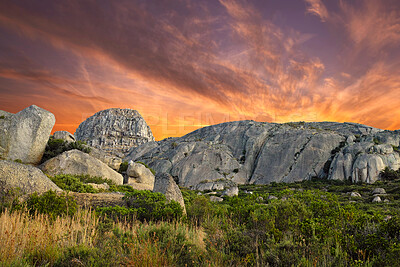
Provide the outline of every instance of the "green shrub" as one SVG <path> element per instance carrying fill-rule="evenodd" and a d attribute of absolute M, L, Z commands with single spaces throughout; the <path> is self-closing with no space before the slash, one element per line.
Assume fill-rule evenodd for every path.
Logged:
<path fill-rule="evenodd" d="M 2 212 L 6 210 L 6 209 L 10 211 L 19 210 L 23 207 L 22 206 L 21 201 L 20 203 L 21 192 L 20 188 L 14 188 L 10 190 L 0 190 L 0 212 Z"/>
<path fill-rule="evenodd" d="M 98 178 L 93 178 L 93 180 L 89 179 L 91 178 L 87 176 L 72 175 L 66 174 L 61 174 L 50 178 L 57 186 L 64 190 L 69 191 L 83 193 L 96 193 L 99 191 L 95 189 L 90 185 L 86 184 L 88 182 L 95 182 L 93 181 L 99 182 Z"/>
<path fill-rule="evenodd" d="M 57 216 L 68 215 L 74 215 L 77 209 L 77 205 L 75 200 L 72 196 L 68 196 L 68 195 L 64 193 L 59 195 L 54 191 L 50 190 L 40 195 L 35 192 L 34 194 L 30 195 L 26 202 L 26 206 L 29 212 L 32 214 L 38 213 L 43 214 L 49 214 L 54 220 Z"/>
<path fill-rule="evenodd" d="M 136 218 L 142 221 L 153 221 L 166 220 L 168 221 L 181 218 L 183 214 L 183 210 L 179 203 L 172 201 L 168 202 L 163 194 L 152 192 L 148 190 L 133 190 L 133 192 L 129 192 L 125 194 L 124 199 L 127 203 L 127 207 L 118 207 L 120 206 L 112 207 L 98 208 L 96 211 L 101 215 L 105 215 L 112 218 L 122 220 L 129 220 L 133 218 Z"/>
<path fill-rule="evenodd" d="M 119 168 L 118 172 L 122 174 L 126 172 L 128 168 L 129 164 L 127 161 L 123 161 L 125 162 L 122 162 Z"/>
<path fill-rule="evenodd" d="M 385 167 L 385 169 L 380 172 L 380 177 L 384 180 L 388 180 L 390 181 L 395 180 L 400 178 L 400 169 L 396 171 L 389 168 L 390 167 Z"/>
<path fill-rule="evenodd" d="M 54 137 L 50 137 L 46 146 L 44 154 L 42 158 L 42 163 L 52 158 L 57 156 L 62 153 L 73 149 L 77 149 L 81 151 L 86 153 L 90 153 L 91 150 L 90 147 L 86 146 L 85 142 L 80 141 L 72 142 L 68 142 L 61 139 L 54 139 Z"/>
<path fill-rule="evenodd" d="M 20 159 L 15 159 L 14 162 L 18 163 L 23 164 L 22 160 Z"/>

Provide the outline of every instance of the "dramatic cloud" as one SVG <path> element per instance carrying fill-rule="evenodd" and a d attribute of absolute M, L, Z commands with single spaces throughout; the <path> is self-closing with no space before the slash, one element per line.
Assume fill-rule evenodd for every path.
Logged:
<path fill-rule="evenodd" d="M 322 0 L 305 0 L 305 1 L 307 4 L 307 12 L 308 12 L 319 17 L 320 17 L 321 21 L 324 22 L 328 19 L 329 16 L 328 11 L 326 7 L 323 3 Z"/>
<path fill-rule="evenodd" d="M 326 120 L 361 122 L 384 128 L 400 128 L 399 120 L 390 114 L 397 114 L 400 100 L 394 96 L 399 87 L 399 44 L 399 4 L 390 0 L 384 5 L 381 1 L 366 0 L 325 2 L 318 0 L 292 1 L 301 8 L 285 9 L 285 5 L 270 1 L 265 2 L 233 0 L 207 1 L 73 1 L 42 1 L 38 3 L 22 1 L 0 1 L 0 108 L 15 112 L 32 103 L 43 106 L 56 114 L 57 120 L 56 130 L 65 129 L 73 132 L 82 120 L 99 110 L 112 107 L 133 108 L 142 113 L 158 139 L 169 136 L 178 136 L 202 126 L 230 120 L 249 119 L 264 121 Z M 305 26 L 311 14 L 320 17 L 321 25 Z M 329 43 L 330 47 L 324 47 L 322 43 Z"/>

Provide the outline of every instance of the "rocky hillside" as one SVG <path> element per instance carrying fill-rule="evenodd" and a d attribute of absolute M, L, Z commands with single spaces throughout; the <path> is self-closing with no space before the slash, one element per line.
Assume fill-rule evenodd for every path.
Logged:
<path fill-rule="evenodd" d="M 98 112 L 81 123 L 75 133 L 76 140 L 84 141 L 89 145 L 100 149 L 109 154 L 121 157 L 132 148 L 154 140 L 151 130 L 141 115 L 136 110 L 114 108 L 110 109 L 104 110 Z"/>
<path fill-rule="evenodd" d="M 267 184 L 273 182 L 295 182 L 315 177 L 344 180 L 349 179 L 355 182 L 360 181 L 371 183 L 379 179 L 379 172 L 386 166 L 396 170 L 400 167 L 400 156 L 398 150 L 400 135 L 400 131 L 386 131 L 363 125 L 351 123 L 322 122 L 316 123 L 288 123 L 282 124 L 248 121 L 238 121 L 225 123 L 202 128 L 179 138 L 170 138 L 157 142 L 149 142 L 131 150 L 125 160 L 141 161 L 146 163 L 157 172 L 169 172 L 181 186 L 203 190 L 216 190 L 235 184 Z"/>

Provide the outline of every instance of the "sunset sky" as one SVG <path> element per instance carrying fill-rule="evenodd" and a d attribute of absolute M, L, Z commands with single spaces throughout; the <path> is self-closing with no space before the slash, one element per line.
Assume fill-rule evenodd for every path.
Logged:
<path fill-rule="evenodd" d="M 228 121 L 247 119 L 272 122 L 305 121 L 321 121 L 356 122 L 384 129 L 400 129 L 400 0 L 394 0 L 208 0 L 138 0 L 114 1 L 74 0 L 64 1 L 0 0 L 0 109 L 15 113 L 30 105 L 35 104 L 56 114 L 56 124 L 53 130 L 69 130 L 72 134 L 83 120 L 100 110 L 114 107 L 137 109 L 149 124 L 157 140 L 170 136 L 180 136 L 203 126 Z"/>

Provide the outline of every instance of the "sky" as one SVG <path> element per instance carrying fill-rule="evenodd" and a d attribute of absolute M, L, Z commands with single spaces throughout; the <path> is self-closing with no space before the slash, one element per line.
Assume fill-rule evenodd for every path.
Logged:
<path fill-rule="evenodd" d="M 172 136 L 181 136 L 200 127 L 225 122 L 245 119 L 271 122 L 320 121 L 355 122 L 383 129 L 400 129 L 400 1 L 396 0 L 186 0 L 115 0 L 111 1 L 79 0 L 58 1 L 0 0 L 0 109 L 14 113 L 34 104 L 52 112 L 57 118 L 53 131 L 66 130 L 73 133 L 81 122 L 98 111 L 109 108 L 130 108 L 139 111 L 149 125 L 157 141 Z"/>

